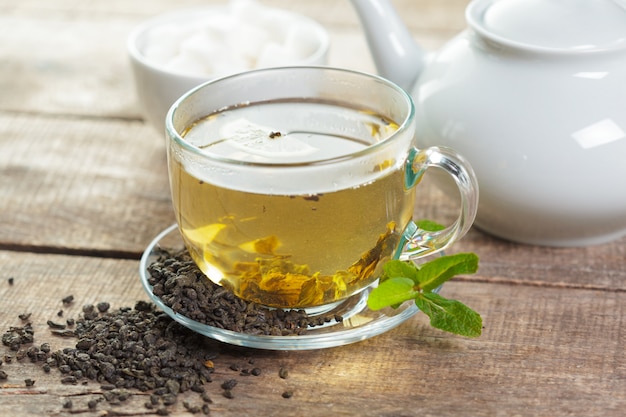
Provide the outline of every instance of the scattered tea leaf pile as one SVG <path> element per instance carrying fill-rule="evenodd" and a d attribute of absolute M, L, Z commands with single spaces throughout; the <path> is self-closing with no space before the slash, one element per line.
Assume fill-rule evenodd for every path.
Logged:
<path fill-rule="evenodd" d="M 30 314 L 19 314 L 23 325 L 10 327 L 2 336 L 2 343 L 7 346 L 10 353 L 4 355 L 0 363 L 17 363 L 28 360 L 41 366 L 42 370 L 47 373 L 55 368 L 61 373 L 61 382 L 65 384 L 86 384 L 90 381 L 99 383 L 102 395 L 87 402 L 88 410 L 101 410 L 106 406 L 98 404 L 103 402 L 115 414 L 113 407 L 127 401 L 131 396 L 141 393 L 145 396 L 146 414 L 169 415 L 180 394 L 190 391 L 198 394 L 197 401 L 187 395 L 183 405 L 188 412 L 209 414 L 211 400 L 206 389 L 212 378 L 214 370 L 214 360 L 218 357 L 220 344 L 185 328 L 160 311 L 151 303 L 140 301 L 134 306 L 111 311 L 108 303 L 83 306 L 81 317 L 77 319 L 67 318 L 66 323 L 47 321 L 50 332 L 59 337 L 71 339 L 75 346 L 53 351 L 48 343 L 36 344 Z M 231 365 L 230 369 L 237 371 L 240 376 L 259 376 L 263 372 L 259 367 L 249 368 Z M 233 390 L 238 380 L 231 378 L 220 385 L 222 395 L 227 398 L 234 398 Z M 87 411 L 77 409 L 69 396 L 63 400 L 62 407 L 72 413 Z M 9 378 L 7 366 L 0 368 L 0 382 Z M 24 381 L 24 387 L 33 387 L 37 379 L 29 378 Z"/>
<path fill-rule="evenodd" d="M 310 317 L 302 310 L 293 310 L 269 309 L 252 302 L 246 301 L 239 298 L 227 288 L 217 285 L 208 279 L 192 260 L 187 251 L 169 252 L 164 250 L 157 260 L 148 267 L 150 275 L 148 281 L 153 288 L 151 292 L 175 312 L 203 324 L 242 333 L 265 335 L 276 335 L 285 336 L 302 334 L 310 327 L 322 325 L 328 322 L 342 320 L 342 316 L 332 315 L 322 315 Z"/>
<path fill-rule="evenodd" d="M 194 410 L 207 413 L 209 398 L 205 396 L 205 384 L 210 382 L 213 369 L 212 361 L 219 353 L 216 347 L 207 346 L 205 338 L 179 325 L 163 313 L 156 311 L 153 304 L 140 301 L 132 308 L 122 308 L 108 313 L 108 303 L 99 303 L 97 309 L 92 305 L 83 306 L 83 317 L 74 321 L 75 325 L 71 326 L 49 321 L 50 332 L 58 336 L 76 338 L 75 347 L 52 351 L 47 343 L 37 346 L 34 342 L 34 332 L 30 323 L 9 328 L 2 337 L 2 341 L 15 355 L 5 355 L 5 361 L 22 360 L 27 357 L 33 362 L 40 364 L 45 372 L 50 372 L 53 367 L 62 373 L 61 382 L 65 384 L 77 384 L 90 380 L 100 383 L 104 399 L 111 405 L 127 400 L 134 390 L 151 393 L 145 407 L 163 415 L 169 414 L 167 407 L 174 404 L 179 393 L 191 390 L 200 394 L 202 399 Z M 71 409 L 71 400 L 66 400 L 62 407 Z M 89 408 L 96 408 L 97 401 L 88 403 Z"/>

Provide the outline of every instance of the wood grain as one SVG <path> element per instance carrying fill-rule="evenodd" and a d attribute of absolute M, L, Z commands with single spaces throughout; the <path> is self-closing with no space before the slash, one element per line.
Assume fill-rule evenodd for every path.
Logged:
<path fill-rule="evenodd" d="M 626 294 L 621 292 L 550 288 L 523 285 L 513 286 L 485 283 L 452 282 L 444 287 L 444 296 L 461 299 L 483 315 L 485 328 L 480 339 L 467 339 L 440 332 L 429 327 L 421 313 L 390 332 L 366 341 L 338 348 L 300 352 L 274 352 L 230 347 L 221 343 L 214 381 L 207 388 L 213 400 L 212 415 L 307 416 L 393 416 L 462 415 L 483 416 L 594 415 L 619 416 L 626 404 L 626 366 L 624 325 Z M 64 317 L 77 317 L 83 304 L 109 300 L 114 307 L 132 306 L 137 299 L 146 299 L 138 279 L 136 262 L 71 256 L 0 253 L 0 266 L 4 278 L 0 283 L 0 321 L 3 327 L 20 324 L 18 313 L 32 312 L 36 343 L 50 342 L 57 350 L 69 342 L 50 336 L 45 320 L 55 320 L 59 309 L 64 309 Z M 99 384 L 60 385 L 57 370 L 45 375 L 37 366 L 26 362 L 1 365 L 11 377 L 0 384 L 0 415 L 60 415 L 63 398 L 71 397 L 77 409 L 84 408 L 88 399 L 101 397 Z M 228 367 L 234 363 L 244 366 L 250 358 L 263 372 L 260 377 L 241 377 Z M 230 377 L 238 380 L 234 399 L 223 398 L 219 384 Z M 120 409 L 127 413 L 142 413 L 146 397 L 138 395 Z M 70 308 L 62 306 L 61 299 L 69 294 L 74 294 L 75 302 Z M 32 390 L 22 386 L 25 378 L 37 380 Z M 288 379 L 278 378 L 280 366 L 289 370 Z M 293 391 L 293 397 L 285 400 L 281 395 L 286 390 Z M 14 285 L 7 285 L 6 276 L 14 276 Z M 189 401 L 199 401 L 194 393 L 188 396 Z M 2 345 L 0 352 L 11 353 Z M 177 407 L 182 412 L 182 397 Z"/>
<path fill-rule="evenodd" d="M 20 323 L 19 313 L 32 313 L 36 343 L 48 342 L 60 349 L 70 341 L 51 336 L 45 322 L 63 309 L 64 317 L 78 317 L 82 304 L 109 301 L 116 308 L 147 299 L 139 282 L 137 258 L 156 234 L 174 221 L 169 195 L 163 138 L 144 122 L 136 102 L 124 39 L 138 23 L 156 14 L 176 9 L 225 2 L 214 0 L 46 0 L 0 1 L 0 332 Z M 278 352 L 237 348 L 208 341 L 219 348 L 214 381 L 207 388 L 212 398 L 211 416 L 370 416 L 374 417 L 443 416 L 622 416 L 626 405 L 625 309 L 626 299 L 626 238 L 604 245 L 581 248 L 547 248 L 506 242 L 474 229 L 449 252 L 474 251 L 482 258 L 477 275 L 460 277 L 445 285 L 443 295 L 465 302 L 483 315 L 485 330 L 479 339 L 465 339 L 431 329 L 421 313 L 385 335 L 344 347 L 304 352 Z M 49 375 L 28 361 L 6 363 L 7 346 L 0 346 L 1 369 L 9 375 L 7 381 L 0 381 L 0 416 L 45 416 L 70 415 L 61 402 L 71 397 L 73 415 L 144 415 L 146 396 L 138 394 L 118 407 L 99 403 L 95 412 L 88 412 L 87 401 L 103 396 L 98 384 L 63 385 L 55 369 Z M 332 42 L 329 64 L 366 71 L 375 71 L 358 20 L 348 0 L 266 0 L 262 3 L 290 9 L 317 19 L 329 29 Z M 469 0 L 393 0 L 417 40 L 430 50 L 438 47 L 465 26 L 463 11 Z M 415 216 L 447 223 L 454 221 L 459 203 L 434 186 L 428 173 L 419 190 Z M 251 358 L 263 372 L 259 377 L 241 377 L 229 368 L 230 364 L 248 365 Z M 239 380 L 232 399 L 223 398 L 219 384 L 230 377 Z M 71 293 L 77 300 L 71 307 L 63 306 L 61 299 Z M 188 415 L 179 399 L 174 415 Z M 290 371 L 287 380 L 277 376 L 281 366 Z M 27 377 L 36 381 L 32 388 L 24 387 Z M 184 398 L 196 404 L 199 398 L 190 394 Z M 294 393 L 288 400 L 281 396 L 286 390 Z"/>
<path fill-rule="evenodd" d="M 608 289 L 622 292 L 626 291 L 626 237 L 604 245 L 570 248 L 544 247 L 514 243 L 490 236 L 474 229 L 469 235 L 453 247 L 451 252 L 462 251 L 476 252 L 482 258 L 478 279 L 487 278 L 490 282 L 523 283 L 527 285 L 547 285 L 557 288 L 565 288 Z"/>
<path fill-rule="evenodd" d="M 0 136 L 13 139 L 0 141 L 0 245 L 29 248 L 44 247 L 54 250 L 86 250 L 137 254 L 158 231 L 174 221 L 169 196 L 165 159 L 164 140 L 158 140 L 150 128 L 139 121 L 132 122 L 116 120 L 11 114 L 0 114 Z"/>

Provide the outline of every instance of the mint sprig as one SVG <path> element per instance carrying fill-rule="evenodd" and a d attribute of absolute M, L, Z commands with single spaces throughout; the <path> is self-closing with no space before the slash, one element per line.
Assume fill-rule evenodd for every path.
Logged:
<path fill-rule="evenodd" d="M 479 258 L 475 253 L 458 253 L 458 254 L 442 256 L 418 266 L 409 261 L 392 260 L 387 262 L 383 267 L 384 271 L 378 286 L 371 291 L 367 301 L 368 307 L 373 310 L 377 310 L 387 307 L 396 307 L 409 300 L 413 300 L 421 311 L 429 316 L 431 326 L 441 330 L 468 337 L 479 337 L 482 331 L 482 319 L 479 314 L 459 301 L 445 298 L 434 291 L 451 278 L 460 274 L 472 274 L 477 271 Z"/>

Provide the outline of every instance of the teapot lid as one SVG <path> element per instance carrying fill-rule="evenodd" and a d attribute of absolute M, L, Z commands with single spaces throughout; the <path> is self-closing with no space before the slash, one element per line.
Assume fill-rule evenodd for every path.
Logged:
<path fill-rule="evenodd" d="M 626 46 L 626 0 L 474 0 L 467 9 L 466 17 L 470 26 L 483 35 L 498 42 L 525 48 L 578 51 L 594 51 L 612 49 Z"/>

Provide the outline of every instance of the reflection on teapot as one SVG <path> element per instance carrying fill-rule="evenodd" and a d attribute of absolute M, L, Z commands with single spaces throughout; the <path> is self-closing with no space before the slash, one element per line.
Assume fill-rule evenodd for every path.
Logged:
<path fill-rule="evenodd" d="M 418 128 L 417 143 L 420 148 L 436 145 L 450 146 L 468 158 L 477 173 L 481 195 L 476 225 L 487 232 L 510 240 L 541 245 L 572 246 L 595 244 L 610 241 L 626 234 L 626 0 L 474 0 L 466 10 L 467 29 L 449 42 L 439 51 L 427 55 L 417 45 L 388 0 L 351 0 L 362 21 L 379 73 L 410 91 L 416 104 Z"/>

